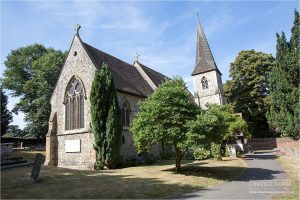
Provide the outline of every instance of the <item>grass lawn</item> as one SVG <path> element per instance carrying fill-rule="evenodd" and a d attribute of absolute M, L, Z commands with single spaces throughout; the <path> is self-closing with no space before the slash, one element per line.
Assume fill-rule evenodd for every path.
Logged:
<path fill-rule="evenodd" d="M 78 170 L 73 170 L 46 166 L 42 166 L 39 181 L 33 184 L 30 180 L 31 167 L 24 167 L 5 170 L 1 171 L 1 198 L 20 198 L 24 199 L 29 198 L 53 198 L 57 199 L 68 198 L 104 198 L 108 199 L 115 198 L 162 198 L 200 190 L 205 190 L 206 187 L 227 181 L 239 176 L 245 168 L 246 164 L 242 159 L 227 161 L 203 160 L 205 161 L 183 161 L 182 173 L 178 174 L 174 173 L 174 161 L 170 160 L 160 161 L 152 165 L 125 168 L 121 169 L 96 171 Z"/>
<path fill-rule="evenodd" d="M 283 168 L 288 174 L 288 180 L 292 182 L 291 183 L 290 190 L 294 193 L 288 194 L 273 195 L 273 199 L 280 200 L 278 199 L 287 200 L 298 200 L 300 197 L 300 191 L 299 193 L 300 187 L 300 161 L 299 157 L 298 159 L 285 156 L 280 156 L 278 159 L 280 162 Z"/>
<path fill-rule="evenodd" d="M 13 152 L 12 157 L 21 157 L 26 160 L 30 160 L 31 158 L 35 157 L 35 154 L 39 153 L 45 156 L 45 151 L 39 151 L 27 149 L 17 150 L 14 149 Z"/>

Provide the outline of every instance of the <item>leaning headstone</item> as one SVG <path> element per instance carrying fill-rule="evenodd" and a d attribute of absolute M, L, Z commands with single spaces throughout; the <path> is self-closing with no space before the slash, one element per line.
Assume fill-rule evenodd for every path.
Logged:
<path fill-rule="evenodd" d="M 36 155 L 32 169 L 31 178 L 32 181 L 33 179 L 33 182 L 37 182 L 37 180 L 39 176 L 41 166 L 43 161 L 43 157 L 41 153 L 40 155 L 39 153 L 37 154 Z"/>

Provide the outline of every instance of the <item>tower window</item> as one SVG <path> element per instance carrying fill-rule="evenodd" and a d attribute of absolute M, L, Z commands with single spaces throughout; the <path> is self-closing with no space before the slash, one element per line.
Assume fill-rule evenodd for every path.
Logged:
<path fill-rule="evenodd" d="M 201 80 L 202 87 L 203 91 L 204 89 L 208 89 L 208 81 L 206 77 L 204 75 Z"/>

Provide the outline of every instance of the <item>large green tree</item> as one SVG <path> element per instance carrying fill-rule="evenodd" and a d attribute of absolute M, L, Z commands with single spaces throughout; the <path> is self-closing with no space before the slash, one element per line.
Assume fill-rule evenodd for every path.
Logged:
<path fill-rule="evenodd" d="M 25 132 L 33 137 L 42 138 L 46 135 L 48 127 L 48 121 L 51 109 L 50 103 L 50 99 L 67 53 L 62 53 L 61 51 L 50 48 L 45 48 L 43 45 L 37 44 L 19 48 L 10 52 L 4 64 L 5 64 L 6 68 L 3 75 L 4 77 L 2 81 L 3 87 L 12 91 L 12 96 L 20 97 L 19 101 L 14 108 L 13 112 L 17 113 L 20 111 L 24 112 L 27 125 L 24 130 Z"/>
<path fill-rule="evenodd" d="M 187 140 L 187 134 L 188 130 L 187 126 L 187 122 L 195 117 L 198 109 L 192 100 L 191 95 L 186 88 L 184 81 L 180 78 L 177 77 L 172 80 L 167 80 L 159 86 L 157 90 L 144 101 L 139 103 L 140 109 L 136 115 L 132 122 L 131 130 L 133 134 L 135 144 L 137 148 L 138 152 L 150 151 L 153 145 L 161 142 L 165 145 L 173 146 L 176 154 L 176 171 L 181 171 L 181 160 L 185 151 L 188 147 Z"/>
<path fill-rule="evenodd" d="M 270 76 L 271 70 L 275 66 L 274 59 L 271 54 L 266 54 L 262 52 L 257 52 L 254 50 L 248 50 L 240 52 L 233 63 L 231 63 L 230 70 L 230 74 L 231 80 L 227 81 L 224 87 L 226 97 L 228 102 L 232 104 L 234 107 L 235 112 L 242 113 L 244 118 L 247 122 L 251 133 L 253 137 L 266 137 L 271 135 L 268 125 L 266 117 L 266 113 L 269 108 L 269 101 L 268 97 L 269 93 L 269 84 L 268 80 Z"/>
<path fill-rule="evenodd" d="M 1 104 L 1 136 L 3 136 L 6 132 L 9 126 L 9 125 L 13 118 L 11 113 L 7 108 L 7 103 L 8 103 L 7 99 L 8 99 L 6 94 L 4 92 L 2 88 L 0 88 L 1 96 L 1 100 L 0 98 Z"/>
<path fill-rule="evenodd" d="M 224 141 L 228 140 L 241 133 L 248 136 L 248 128 L 247 124 L 240 116 L 235 114 L 233 109 L 231 105 L 220 106 L 215 104 L 210 104 L 207 109 L 201 111 L 194 120 L 189 121 L 188 125 L 189 129 L 188 136 L 188 143 L 195 146 L 200 146 L 204 145 L 208 146 L 213 143 L 220 144 Z"/>
<path fill-rule="evenodd" d="M 115 168 L 119 164 L 120 160 L 120 150 L 122 139 L 122 131 L 120 121 L 120 112 L 119 108 L 117 95 L 113 80 L 110 72 L 107 65 L 103 64 L 102 68 L 97 70 L 93 81 L 90 96 L 91 111 L 92 125 L 92 131 L 94 135 L 94 148 L 96 152 L 96 156 L 97 161 L 109 168 Z"/>
<path fill-rule="evenodd" d="M 300 105 L 299 98 L 300 94 L 299 79 L 300 66 L 299 59 L 299 29 L 300 25 L 299 12 L 295 11 L 294 16 L 295 14 L 294 24 L 291 30 L 292 34 L 289 42 L 287 41 L 284 32 L 280 36 L 277 32 L 276 60 L 276 64 L 272 71 L 270 81 L 270 95 L 271 103 L 269 112 L 267 114 L 268 121 L 273 129 L 278 132 L 283 136 L 287 136 L 295 138 L 299 137 L 300 123 L 299 119 L 300 115 Z"/>

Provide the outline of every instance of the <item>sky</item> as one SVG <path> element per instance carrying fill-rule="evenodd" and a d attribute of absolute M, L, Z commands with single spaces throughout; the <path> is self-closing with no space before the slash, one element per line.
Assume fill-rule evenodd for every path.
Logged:
<path fill-rule="evenodd" d="M 9 1 L 1 0 L 1 78 L 5 69 L 4 62 L 10 51 L 31 44 L 38 43 L 64 51 L 69 49 L 71 41 L 74 35 L 74 24 L 81 24 L 80 36 L 83 41 L 128 63 L 133 63 L 135 52 L 139 54 L 139 61 L 157 71 L 171 77 L 178 75 L 184 78 L 189 89 L 193 94 L 193 88 L 191 76 L 195 63 L 197 20 L 197 11 L 217 65 L 222 74 L 223 83 L 230 79 L 229 72 L 230 64 L 241 50 L 253 49 L 275 55 L 276 51 L 276 32 L 284 31 L 289 38 L 292 25 L 294 9 L 299 9 L 299 1 L 112 1 L 38 1 L 34 0 L 28 1 Z M 24 113 L 15 114 L 12 124 L 18 125 L 22 128 L 27 124 L 23 121 Z M 20 98 L 9 95 L 10 91 L 5 91 L 9 96 L 8 108 L 11 110 Z"/>

